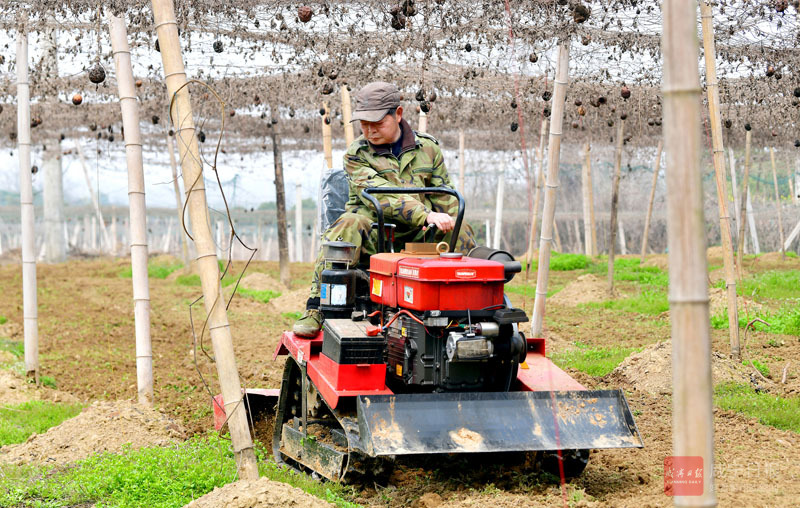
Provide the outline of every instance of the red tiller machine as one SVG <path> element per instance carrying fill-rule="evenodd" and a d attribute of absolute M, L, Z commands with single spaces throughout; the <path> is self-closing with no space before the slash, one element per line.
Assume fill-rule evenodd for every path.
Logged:
<path fill-rule="evenodd" d="M 448 188 L 369 188 L 361 193 L 377 210 L 378 253 L 370 257 L 368 272 L 349 265 L 354 245 L 335 241 L 324 245 L 326 266 L 321 276 L 321 310 L 325 318 L 322 330 L 310 340 L 285 331 L 273 357 L 286 356 L 283 379 L 275 410 L 273 445 L 275 459 L 337 481 L 354 472 L 374 475 L 389 469 L 394 456 L 419 454 L 533 451 L 559 456 L 567 476 L 580 475 L 588 460 L 589 449 L 643 447 L 642 442 L 623 393 L 619 390 L 587 390 L 546 358 L 544 338 L 525 338 L 518 325 L 529 320 L 523 310 L 514 308 L 502 290 L 522 267 L 506 252 L 478 246 L 466 256 L 454 252 L 455 241 L 435 243 L 406 243 L 402 251 L 394 253 L 393 226 L 384 224 L 383 210 L 375 195 L 447 193 L 459 199 L 459 210 L 452 239 L 458 238 L 464 212 L 464 201 L 458 192 Z M 248 410 L 273 405 L 274 392 L 247 391 Z"/>

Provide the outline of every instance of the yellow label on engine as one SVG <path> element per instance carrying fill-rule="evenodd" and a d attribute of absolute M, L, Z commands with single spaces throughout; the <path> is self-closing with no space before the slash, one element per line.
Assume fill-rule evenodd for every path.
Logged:
<path fill-rule="evenodd" d="M 402 364 L 398 364 L 400 363 L 396 364 L 396 375 L 398 376 L 402 376 L 403 369 Z"/>
<path fill-rule="evenodd" d="M 372 294 L 377 295 L 375 296 L 381 297 L 382 293 L 383 281 L 377 278 L 373 278 L 372 290 Z"/>
<path fill-rule="evenodd" d="M 401 336 L 403 337 L 407 337 L 407 331 L 406 327 L 402 327 L 401 330 Z"/>

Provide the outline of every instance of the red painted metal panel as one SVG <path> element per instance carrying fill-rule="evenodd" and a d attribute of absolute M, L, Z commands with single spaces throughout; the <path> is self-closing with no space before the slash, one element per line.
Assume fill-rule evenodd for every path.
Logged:
<path fill-rule="evenodd" d="M 212 400 L 214 423 L 215 430 L 220 431 L 226 420 L 226 412 L 224 408 L 224 400 L 222 394 L 217 394 Z M 270 397 L 276 400 L 278 399 L 280 393 L 280 389 L 251 389 L 243 390 L 243 393 L 246 393 L 247 397 Z"/>
<path fill-rule="evenodd" d="M 386 373 L 386 364 L 338 364 L 323 354 L 315 354 L 308 360 L 307 367 L 308 376 L 317 388 L 324 399 L 333 408 L 337 407 L 340 398 L 345 397 L 363 395 L 372 395 L 393 394 L 385 385 Z"/>
<path fill-rule="evenodd" d="M 543 355 L 535 353 L 533 354 L 529 353 L 526 360 L 527 369 L 522 365 L 518 372 L 518 378 L 520 391 L 556 391 L 579 390 L 586 390 L 586 388 L 559 368 Z"/>

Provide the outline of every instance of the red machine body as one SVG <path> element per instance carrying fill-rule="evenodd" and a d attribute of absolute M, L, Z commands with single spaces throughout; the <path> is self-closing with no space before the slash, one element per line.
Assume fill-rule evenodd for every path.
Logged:
<path fill-rule="evenodd" d="M 434 310 L 462 310 L 466 308 L 479 309 L 503 304 L 504 270 L 503 264 L 495 261 L 466 257 L 452 258 L 435 255 L 410 255 L 406 253 L 381 253 L 370 257 L 370 297 L 373 302 L 390 307 L 400 307 L 419 311 Z"/>

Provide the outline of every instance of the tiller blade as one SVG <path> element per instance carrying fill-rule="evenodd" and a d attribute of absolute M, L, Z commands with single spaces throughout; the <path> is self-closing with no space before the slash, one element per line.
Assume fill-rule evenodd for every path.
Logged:
<path fill-rule="evenodd" d="M 373 456 L 413 454 L 491 452 L 573 449 L 622 448 L 644 447 L 623 393 L 619 390 L 582 390 L 578 391 L 539 392 L 446 393 L 358 396 L 357 411 L 360 443 L 366 453 Z"/>

